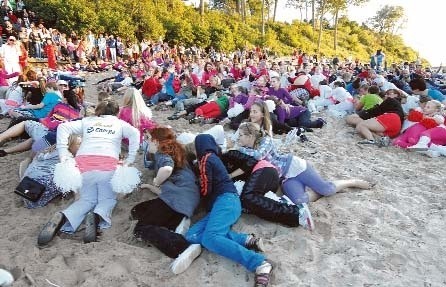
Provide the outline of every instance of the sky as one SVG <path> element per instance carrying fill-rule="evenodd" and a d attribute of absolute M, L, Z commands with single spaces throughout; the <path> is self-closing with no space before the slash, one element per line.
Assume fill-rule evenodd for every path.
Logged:
<path fill-rule="evenodd" d="M 446 40 L 444 40 L 444 26 L 442 17 L 446 16 L 442 7 L 443 0 L 369 0 L 368 3 L 359 7 L 352 7 L 348 10 L 347 15 L 349 19 L 357 22 L 360 24 L 376 14 L 384 5 L 402 6 L 404 9 L 407 22 L 404 27 L 400 32 L 406 44 L 419 53 L 420 57 L 427 59 L 432 66 L 438 66 L 442 63 L 446 64 Z M 285 7 L 287 0 L 278 0 L 278 8 L 276 18 L 279 21 L 283 21 L 290 22 L 294 19 L 300 19 L 300 11 Z M 189 0 L 189 2 L 194 2 L 199 3 L 199 0 Z"/>
<path fill-rule="evenodd" d="M 444 34 L 442 17 L 446 17 L 444 11 L 439 5 L 442 1 L 434 0 L 425 0 L 421 1 L 409 0 L 370 0 L 368 3 L 359 7 L 352 7 L 347 11 L 347 16 L 350 20 L 354 20 L 360 24 L 376 14 L 376 12 L 386 5 L 403 6 L 407 20 L 404 29 L 400 31 L 405 43 L 419 53 L 420 57 L 427 59 L 432 66 L 438 66 L 442 63 L 446 64 L 446 40 L 444 40 Z M 300 18 L 300 14 L 299 10 L 295 10 L 285 7 L 286 0 L 279 0 L 278 9 L 276 19 L 280 21 L 284 21 L 291 22 L 293 19 Z"/>

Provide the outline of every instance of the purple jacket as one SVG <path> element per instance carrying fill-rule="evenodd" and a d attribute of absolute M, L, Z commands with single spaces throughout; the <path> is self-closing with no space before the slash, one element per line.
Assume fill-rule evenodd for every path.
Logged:
<path fill-rule="evenodd" d="M 290 95 L 287 90 L 283 88 L 279 88 L 278 90 L 275 90 L 271 87 L 270 86 L 268 93 L 268 95 L 277 97 L 279 99 L 284 100 L 282 101 L 286 104 L 291 104 L 293 103 L 293 99 Z"/>
<path fill-rule="evenodd" d="M 281 123 L 285 123 L 285 120 L 296 118 L 298 118 L 301 114 L 307 110 L 308 109 L 302 106 L 296 106 L 288 105 L 289 111 L 288 113 L 285 108 L 286 107 L 278 106 L 276 107 L 275 111 L 274 111 L 277 116 L 278 121 Z"/>

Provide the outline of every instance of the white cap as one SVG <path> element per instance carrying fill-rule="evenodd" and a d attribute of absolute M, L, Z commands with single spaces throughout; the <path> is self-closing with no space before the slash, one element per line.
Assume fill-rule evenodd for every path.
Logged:
<path fill-rule="evenodd" d="M 68 87 L 68 82 L 64 80 L 58 80 L 57 83 L 57 85 L 67 85 Z"/>

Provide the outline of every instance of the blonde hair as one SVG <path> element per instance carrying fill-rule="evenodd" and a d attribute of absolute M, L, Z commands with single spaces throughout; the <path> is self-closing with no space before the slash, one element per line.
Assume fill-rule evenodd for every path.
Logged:
<path fill-rule="evenodd" d="M 132 125 L 139 129 L 140 123 L 142 117 L 152 118 L 152 112 L 146 105 L 139 90 L 134 88 L 130 88 L 125 91 L 123 102 L 123 106 L 131 108 L 132 120 Z"/>
<path fill-rule="evenodd" d="M 440 102 L 437 100 L 431 100 L 426 103 L 430 103 L 429 102 L 433 103 L 436 109 L 436 113 L 439 114 L 444 114 L 444 105 Z"/>

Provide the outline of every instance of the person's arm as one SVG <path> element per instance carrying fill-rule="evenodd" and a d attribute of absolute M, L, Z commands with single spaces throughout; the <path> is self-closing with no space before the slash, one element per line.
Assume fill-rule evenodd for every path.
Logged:
<path fill-rule="evenodd" d="M 354 103 L 355 110 L 357 111 L 362 109 L 364 105 L 364 96 L 362 96 L 359 100 L 355 100 Z"/>
<path fill-rule="evenodd" d="M 20 73 L 18 72 L 12 72 L 14 73 L 6 74 L 3 76 L 7 79 L 9 79 L 20 75 Z"/>
<path fill-rule="evenodd" d="M 204 196 L 212 192 L 213 171 L 214 166 L 212 162 L 211 163 L 213 154 L 206 154 L 205 157 L 207 157 L 206 162 L 205 160 L 203 171 L 201 168 L 203 167 L 200 167 L 200 175 L 201 181 L 200 179 L 201 190 L 201 194 Z M 200 159 L 200 165 L 202 165 L 201 161 Z M 211 162 L 210 160 L 209 158 L 211 158 Z"/>
<path fill-rule="evenodd" d="M 256 149 L 241 147 L 238 148 L 239 151 L 247 155 L 251 156 L 257 160 L 260 160 L 265 158 L 271 151 L 273 147 L 272 138 L 268 136 L 266 136 L 262 138 L 262 139 L 259 147 Z"/>
<path fill-rule="evenodd" d="M 68 149 L 68 144 L 69 144 L 68 140 L 70 135 L 75 134 L 82 134 L 83 123 L 82 120 L 78 120 L 80 121 L 75 121 L 62 123 L 58 126 L 57 131 L 57 143 L 56 147 L 59 155 L 60 161 L 62 162 L 69 158 L 70 158 L 74 157 Z"/>
<path fill-rule="evenodd" d="M 153 184 L 158 187 L 165 181 L 169 178 L 173 171 L 173 167 L 169 166 L 164 166 L 160 168 L 159 168 L 156 176 L 153 180 Z"/>
<path fill-rule="evenodd" d="M 41 102 L 41 103 L 33 105 L 34 104 L 29 104 L 22 107 L 24 109 L 29 109 L 33 110 L 36 109 L 40 109 L 44 107 L 45 106 L 44 102 Z"/>

